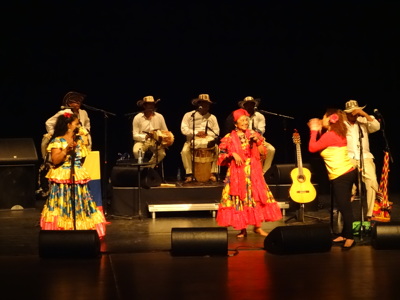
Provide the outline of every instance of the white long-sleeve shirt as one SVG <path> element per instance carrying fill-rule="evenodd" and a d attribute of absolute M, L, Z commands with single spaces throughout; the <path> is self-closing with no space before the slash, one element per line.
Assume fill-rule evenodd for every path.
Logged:
<path fill-rule="evenodd" d="M 192 140 L 193 134 L 193 114 L 194 112 L 194 136 L 199 132 L 203 131 L 207 133 L 207 136 L 212 136 L 210 137 L 216 138 L 219 136 L 220 130 L 217 120 L 214 114 L 206 113 L 205 115 L 201 115 L 200 113 L 195 110 L 188 112 L 184 115 L 181 124 L 181 130 L 182 134 L 186 136 L 187 140 L 188 141 Z"/>
<path fill-rule="evenodd" d="M 258 112 L 255 112 L 250 118 L 249 128 L 251 129 L 260 131 L 260 132 L 262 136 L 265 132 L 266 123 L 265 116 L 262 114 Z"/>
<path fill-rule="evenodd" d="M 167 125 L 166 125 L 164 117 L 160 113 L 154 112 L 154 115 L 149 119 L 146 118 L 143 112 L 136 114 L 133 120 L 132 127 L 133 137 L 134 141 L 139 142 L 144 142 L 147 136 L 147 132 L 151 132 L 155 130 L 164 130 L 168 131 Z"/>
<path fill-rule="evenodd" d="M 358 117 L 356 123 L 352 124 L 347 121 L 345 122 L 348 129 L 346 137 L 347 139 L 347 147 L 350 158 L 358 160 L 360 159 L 359 127 L 362 131 L 363 135 L 362 142 L 363 154 L 363 158 L 374 158 L 373 154 L 370 152 L 369 139 L 368 134 L 376 132 L 380 129 L 380 122 L 373 116 L 370 117 L 374 120 L 370 122 L 364 117 Z"/>

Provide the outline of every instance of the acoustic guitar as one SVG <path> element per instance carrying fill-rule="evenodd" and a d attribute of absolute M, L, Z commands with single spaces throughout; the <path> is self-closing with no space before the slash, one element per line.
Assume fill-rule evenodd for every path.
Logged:
<path fill-rule="evenodd" d="M 300 144 L 300 136 L 296 129 L 293 135 L 293 141 L 296 146 L 297 162 L 298 167 L 293 169 L 290 174 L 292 180 L 292 184 L 289 190 L 289 194 L 292 200 L 296 202 L 301 204 L 308 203 L 312 201 L 316 198 L 316 190 L 311 181 L 311 172 L 307 168 L 303 168 Z"/>

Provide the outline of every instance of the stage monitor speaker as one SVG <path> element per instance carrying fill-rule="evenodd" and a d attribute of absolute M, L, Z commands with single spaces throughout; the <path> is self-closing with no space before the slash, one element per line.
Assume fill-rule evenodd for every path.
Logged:
<path fill-rule="evenodd" d="M 296 166 L 293 164 L 273 164 L 264 175 L 265 179 L 268 184 L 287 184 L 292 183 L 291 176 L 290 178 L 290 173 Z"/>
<path fill-rule="evenodd" d="M 330 251 L 332 245 L 331 230 L 329 224 L 315 224 L 311 225 L 304 225 L 282 226 L 277 227 L 270 232 L 264 241 L 264 249 L 268 252 L 274 254 L 289 254 L 306 253 L 325 252 Z"/>
<path fill-rule="evenodd" d="M 377 222 L 373 227 L 372 231 L 371 242 L 372 246 L 376 249 L 380 250 L 387 249 L 400 249 L 400 222 L 381 223 Z"/>
<path fill-rule="evenodd" d="M 34 163 L 38 161 L 38 158 L 36 150 L 33 139 L 29 138 L 10 138 L 8 139 L 0 139 L 0 164 L 13 164 L 30 163 Z"/>
<path fill-rule="evenodd" d="M 111 173 L 111 183 L 113 187 L 138 187 L 138 167 L 132 166 L 114 166 Z M 162 182 L 161 176 L 152 168 L 142 168 L 140 174 L 141 180 L 141 188 L 148 188 L 153 187 L 160 186 Z"/>
<path fill-rule="evenodd" d="M 32 164 L 20 165 L 0 165 L 0 208 L 5 209 L 10 209 L 18 205 L 24 208 L 31 208 L 35 207 L 35 193 L 37 181 L 37 168 Z"/>
<path fill-rule="evenodd" d="M 291 171 L 295 168 L 298 167 L 294 164 L 274 164 L 268 170 L 265 174 L 264 177 L 267 184 L 291 184 L 293 181 L 290 175 Z M 303 164 L 303 167 L 309 169 L 310 171 L 310 164 Z"/>
<path fill-rule="evenodd" d="M 217 227 L 208 227 L 202 228 L 196 227 L 198 228 L 172 228 L 171 233 L 171 254 L 175 256 L 203 256 L 207 255 L 214 256 L 227 256 L 228 246 L 228 239 L 227 228 Z"/>
<path fill-rule="evenodd" d="M 101 256 L 100 247 L 100 240 L 96 230 L 41 230 L 39 233 L 39 256 L 42 258 L 96 258 Z"/>

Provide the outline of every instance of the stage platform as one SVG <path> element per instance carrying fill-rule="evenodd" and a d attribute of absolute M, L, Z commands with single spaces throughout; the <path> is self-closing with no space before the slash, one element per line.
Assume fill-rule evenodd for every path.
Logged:
<path fill-rule="evenodd" d="M 163 186 L 147 188 L 140 188 L 140 202 L 138 187 L 112 187 L 112 197 L 109 214 L 122 217 L 149 217 L 156 218 L 156 213 L 168 212 L 191 211 L 210 211 L 211 215 L 215 217 L 224 184 L 222 182 L 210 183 L 205 183 L 195 182 L 197 183 L 184 184 L 180 182 L 177 182 Z M 286 210 L 290 208 L 290 199 L 284 197 L 277 200 L 282 211 L 283 215 L 285 215 Z M 271 189 L 274 195 L 277 192 Z"/>

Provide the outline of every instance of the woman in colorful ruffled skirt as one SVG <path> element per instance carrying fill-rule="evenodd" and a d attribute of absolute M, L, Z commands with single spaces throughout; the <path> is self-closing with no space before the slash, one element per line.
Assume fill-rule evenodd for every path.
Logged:
<path fill-rule="evenodd" d="M 254 225 L 254 232 L 262 236 L 268 235 L 261 227 L 262 222 L 270 221 L 271 222 L 282 219 L 282 214 L 279 206 L 268 187 L 263 176 L 261 160 L 266 154 L 265 140 L 258 132 L 248 129 L 249 125 L 249 115 L 247 111 L 243 109 L 238 109 L 233 112 L 233 116 L 236 129 L 222 138 L 219 146 L 220 152 L 218 159 L 218 164 L 222 166 L 228 166 L 222 197 L 219 207 L 217 217 L 217 223 L 221 226 L 227 227 L 230 226 L 240 231 L 237 237 L 242 238 L 247 236 L 247 225 Z"/>
<path fill-rule="evenodd" d="M 84 140 L 80 134 L 81 129 L 77 115 L 69 113 L 65 113 L 58 117 L 55 127 L 53 136 L 47 148 L 51 155 L 52 166 L 45 178 L 49 179 L 50 188 L 50 192 L 41 214 L 40 225 L 42 230 L 96 230 L 100 238 L 104 238 L 106 230 L 105 226 L 107 222 L 102 211 L 98 209 L 89 191 L 88 184 L 90 177 L 87 171 L 82 165 L 83 159 L 87 156 L 88 152 L 84 144 Z"/>

